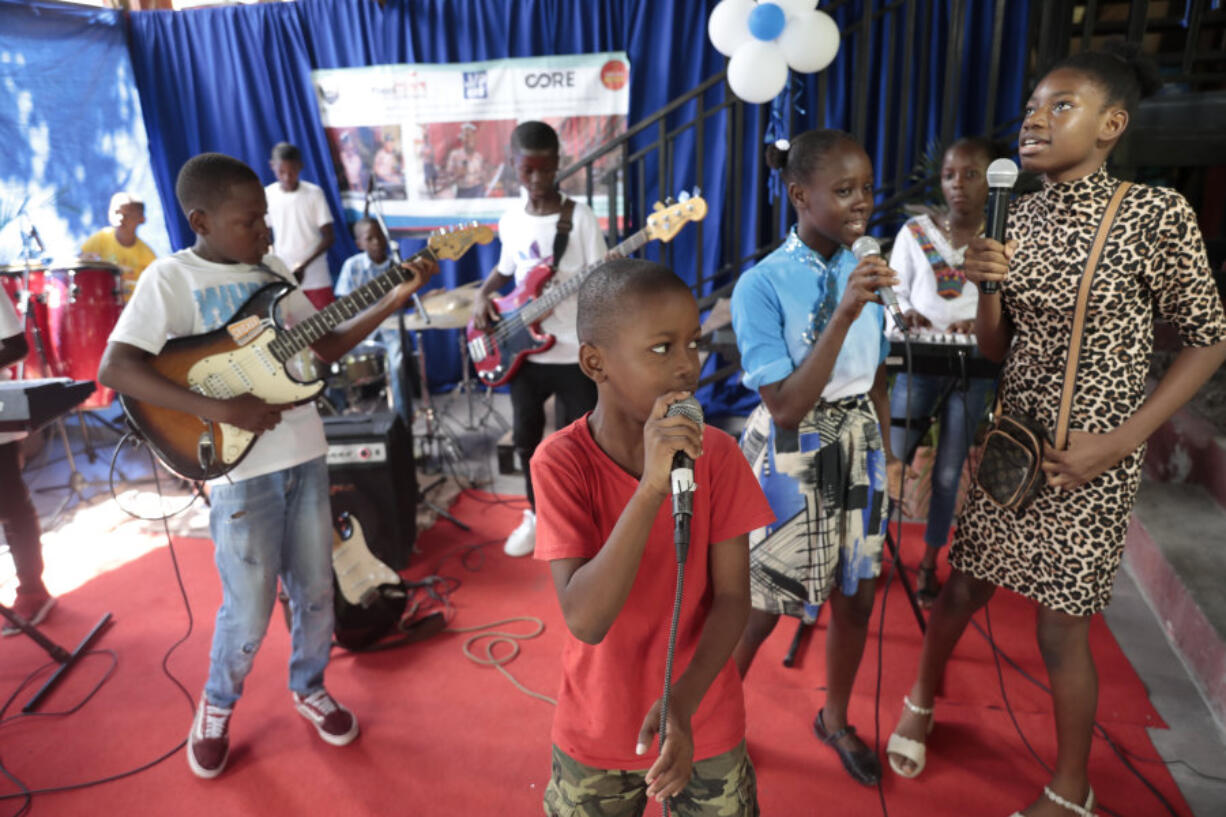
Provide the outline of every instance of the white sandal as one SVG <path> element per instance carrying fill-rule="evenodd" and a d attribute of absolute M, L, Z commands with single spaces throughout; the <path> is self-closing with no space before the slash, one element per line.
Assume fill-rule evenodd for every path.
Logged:
<path fill-rule="evenodd" d="M 906 778 L 914 778 L 922 772 L 926 763 L 926 744 L 894 733 L 890 737 L 887 744 L 887 757 L 890 766 L 896 774 Z M 921 707 L 912 703 L 906 695 L 903 699 L 904 707 L 914 714 L 929 717 L 927 728 L 927 733 L 931 733 L 934 723 L 932 719 L 933 709 Z M 906 772 L 896 760 L 894 755 L 900 756 L 914 764 L 914 768 Z"/>
<path fill-rule="evenodd" d="M 1080 817 L 1094 817 L 1093 812 L 1095 800 L 1094 794 L 1091 788 L 1089 792 L 1084 806 L 1080 806 L 1066 799 L 1052 791 L 1049 787 L 1045 786 L 1043 792 L 1048 799 L 1065 809 Z M 1024 817 L 1019 812 L 1015 812 L 1011 817 Z"/>

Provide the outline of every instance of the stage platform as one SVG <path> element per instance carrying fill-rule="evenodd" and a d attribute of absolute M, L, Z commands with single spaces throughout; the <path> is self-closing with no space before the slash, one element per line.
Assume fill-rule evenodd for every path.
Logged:
<path fill-rule="evenodd" d="M 1149 702 L 1168 727 L 1146 730 L 1195 816 L 1217 817 L 1226 798 L 1226 784 L 1197 774 L 1226 778 L 1226 743 L 1214 692 L 1198 675 L 1202 661 L 1188 659 L 1186 652 L 1202 653 L 1210 664 L 1222 654 L 1224 604 L 1216 589 L 1226 583 L 1226 560 L 1223 547 L 1225 513 L 1204 488 L 1145 481 L 1130 536 L 1127 570 L 1121 572 L 1113 602 L 1104 621 L 1149 693 Z M 56 595 L 68 593 L 164 544 L 157 541 L 160 523 L 128 521 L 103 484 L 84 486 L 82 498 L 73 498 L 55 518 L 67 492 L 54 486 L 66 484 L 69 476 L 60 443 L 55 440 L 34 456 L 26 473 L 44 522 L 48 585 Z M 498 473 L 495 449 L 500 427 L 469 422 L 467 398 L 461 395 L 436 395 L 437 413 L 462 456 L 447 469 L 478 477 L 482 489 L 503 494 L 522 493 L 522 475 Z M 89 463 L 75 421 L 68 428 L 84 478 L 104 484 L 115 436 L 95 421 L 89 426 L 98 457 Z M 138 483 L 150 476 L 143 454 L 123 453 L 118 459 L 125 478 L 116 486 L 125 502 L 150 510 L 154 504 L 151 485 Z M 207 511 L 199 504 L 172 522 L 172 532 L 180 537 L 207 537 Z M 490 404 L 477 397 L 475 418 L 493 410 L 510 420 L 509 400 L 496 394 Z M 10 599 L 14 589 L 11 562 L 0 556 L 0 600 Z M 187 497 L 182 484 L 164 479 L 168 508 Z M 883 739 L 897 715 L 895 703 L 882 704 Z M 210 630 L 212 610 L 198 610 L 197 626 Z M 53 611 L 70 619 L 101 611 Z M 14 652 L 15 645 L 8 639 L 0 642 L 0 656 Z M 35 813 L 54 813 L 55 799 L 35 808 Z M 419 422 L 415 430 L 419 448 L 425 430 Z M 183 762 L 177 756 L 167 762 L 174 768 Z M 891 794 L 891 813 L 899 794 Z"/>

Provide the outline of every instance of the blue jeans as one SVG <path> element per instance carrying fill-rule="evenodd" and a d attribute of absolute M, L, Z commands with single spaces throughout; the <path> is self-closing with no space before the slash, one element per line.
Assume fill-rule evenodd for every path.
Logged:
<path fill-rule="evenodd" d="M 215 544 L 215 559 L 223 590 L 223 603 L 217 614 L 205 694 L 211 704 L 230 708 L 242 695 L 243 685 L 265 634 L 275 601 L 278 577 L 289 595 L 291 615 L 291 654 L 289 666 L 289 689 L 303 695 L 322 689 L 324 671 L 329 660 L 334 623 L 329 480 L 324 457 L 303 464 L 231 484 L 214 485 L 211 496 L 210 530 Z"/>
<path fill-rule="evenodd" d="M 928 546 L 938 548 L 946 543 L 953 518 L 963 466 L 977 427 L 985 412 L 988 396 L 995 382 L 987 378 L 968 378 L 965 392 L 955 385 L 938 420 L 940 425 L 936 456 L 932 472 L 932 489 L 924 539 Z M 910 394 L 911 429 L 891 425 L 891 447 L 896 457 L 903 458 L 919 436 L 918 420 L 932 415 L 941 392 L 952 378 L 915 374 L 909 381 L 906 373 L 898 373 L 891 394 L 891 418 L 902 421 L 907 415 L 908 390 Z"/>

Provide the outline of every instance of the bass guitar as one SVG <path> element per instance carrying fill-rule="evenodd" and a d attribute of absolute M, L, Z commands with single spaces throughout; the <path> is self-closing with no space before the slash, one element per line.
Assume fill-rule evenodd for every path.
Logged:
<path fill-rule="evenodd" d="M 577 293 L 584 280 L 607 261 L 602 259 L 587 266 L 565 282 L 546 288 L 554 273 L 551 258 L 529 271 L 522 282 L 508 296 L 493 299 L 500 316 L 494 325 L 480 330 L 471 319 L 466 329 L 470 358 L 481 381 L 490 386 L 498 386 L 510 381 L 527 357 L 546 351 L 554 345 L 556 337 L 541 330 L 540 323 L 560 302 Z M 633 234 L 612 250 L 617 255 L 625 258 L 652 240 L 669 241 L 689 222 L 702 220 L 707 212 L 707 203 L 699 196 L 682 192 L 675 203 L 668 206 L 657 202 L 643 229 Z"/>
<path fill-rule="evenodd" d="M 295 288 L 287 281 L 269 283 L 256 292 L 223 327 L 203 334 L 170 340 L 151 361 L 155 370 L 174 383 L 211 398 L 227 399 L 250 393 L 272 404 L 302 403 L 314 399 L 324 387 L 322 379 L 300 379 L 293 365 L 310 346 L 337 325 L 354 318 L 414 274 L 405 267 L 393 265 L 389 270 L 291 328 L 285 329 L 277 319 L 278 302 Z M 239 464 L 251 449 L 259 434 L 120 394 L 120 402 L 131 424 L 145 437 L 156 456 L 171 471 L 191 481 L 219 478 Z M 413 258 L 458 259 L 473 245 L 492 241 L 492 229 L 475 223 L 436 232 Z"/>

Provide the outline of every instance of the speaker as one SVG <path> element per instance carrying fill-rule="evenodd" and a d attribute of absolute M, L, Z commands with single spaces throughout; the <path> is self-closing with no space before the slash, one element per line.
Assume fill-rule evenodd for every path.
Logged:
<path fill-rule="evenodd" d="M 416 513 L 418 492 L 411 434 L 399 416 L 392 412 L 323 417 L 328 446 L 327 462 L 329 471 L 332 516 L 347 511 L 359 519 L 369 548 L 374 555 L 393 569 L 400 570 L 407 566 L 416 535 Z"/>

